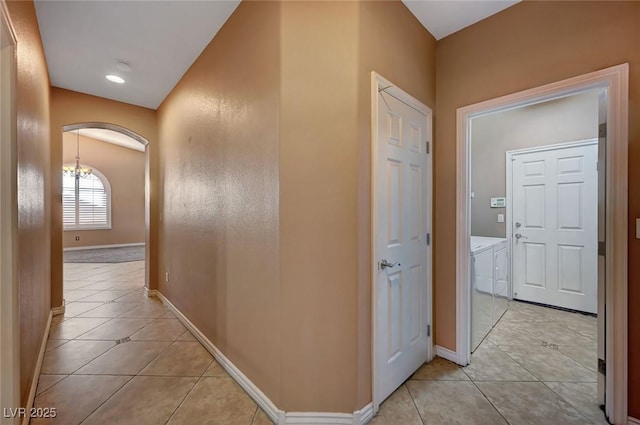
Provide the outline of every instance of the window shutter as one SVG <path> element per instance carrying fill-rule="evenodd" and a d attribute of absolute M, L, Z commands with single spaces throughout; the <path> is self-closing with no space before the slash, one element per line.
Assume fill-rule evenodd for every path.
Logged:
<path fill-rule="evenodd" d="M 78 227 L 92 227 L 107 226 L 108 222 L 107 211 L 107 194 L 103 185 L 99 178 L 92 174 L 87 177 L 78 179 Z"/>
<path fill-rule="evenodd" d="M 109 195 L 101 179 L 95 174 L 91 174 L 77 179 L 72 176 L 67 176 L 63 174 L 63 229 L 81 229 L 104 228 L 109 226 Z"/>
<path fill-rule="evenodd" d="M 63 188 L 62 192 L 63 204 L 63 228 L 71 228 L 76 226 L 76 212 L 75 189 L 75 178 L 71 176 L 63 175 Z"/>

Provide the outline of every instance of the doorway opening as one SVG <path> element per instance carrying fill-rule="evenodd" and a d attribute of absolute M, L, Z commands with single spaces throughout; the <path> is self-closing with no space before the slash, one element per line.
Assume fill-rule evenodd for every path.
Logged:
<path fill-rule="evenodd" d="M 147 142 L 144 138 L 122 127 L 100 123 L 85 123 L 63 127 L 63 167 L 61 171 L 63 219 L 63 283 L 64 315 L 55 317 L 54 324 L 69 317 L 96 318 L 113 318 L 125 313 L 130 305 L 127 300 L 135 301 L 148 292 L 149 244 L 148 224 L 149 210 L 148 157 Z"/>
<path fill-rule="evenodd" d="M 628 65 L 615 67 L 458 109 L 457 326 L 457 348 L 451 360 L 472 370 L 479 365 L 491 363 L 491 355 L 511 361 L 523 370 L 524 380 L 552 381 L 546 374 L 552 362 L 565 374 L 571 363 L 592 396 L 596 392 L 610 422 L 626 416 L 627 308 L 626 303 L 627 125 Z M 588 134 L 562 134 L 579 127 L 570 124 L 571 113 L 560 109 L 581 100 L 591 117 L 585 128 Z M 554 384 L 545 386 L 569 401 L 571 391 L 583 391 L 574 386 Z M 537 122 L 530 118 L 548 108 L 556 108 L 544 120 Z M 507 344 L 524 340 L 532 346 L 513 348 Z M 505 130 L 519 115 L 531 117 Z M 497 162 L 483 157 L 494 154 L 500 158 Z M 483 149 L 481 140 L 484 128 L 487 143 Z M 528 145 L 517 145 L 523 140 L 535 140 Z M 503 178 L 503 185 L 490 184 Z"/>

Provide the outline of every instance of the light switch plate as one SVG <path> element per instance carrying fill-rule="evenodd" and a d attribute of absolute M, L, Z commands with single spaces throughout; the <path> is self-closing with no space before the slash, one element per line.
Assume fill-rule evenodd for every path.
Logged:
<path fill-rule="evenodd" d="M 636 239 L 640 239 L 640 218 L 636 218 Z"/>
<path fill-rule="evenodd" d="M 498 223 L 504 223 L 504 214 L 497 214 L 497 219 Z"/>

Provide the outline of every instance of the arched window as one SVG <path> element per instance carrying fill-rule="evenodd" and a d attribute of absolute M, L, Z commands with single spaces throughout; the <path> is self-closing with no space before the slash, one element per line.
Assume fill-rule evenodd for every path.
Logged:
<path fill-rule="evenodd" d="M 111 196 L 110 185 L 105 176 L 96 169 L 92 169 L 91 174 L 75 177 L 73 173 L 63 172 L 63 230 L 69 230 L 111 229 Z M 65 164 L 64 169 L 73 169 L 76 164 Z"/>

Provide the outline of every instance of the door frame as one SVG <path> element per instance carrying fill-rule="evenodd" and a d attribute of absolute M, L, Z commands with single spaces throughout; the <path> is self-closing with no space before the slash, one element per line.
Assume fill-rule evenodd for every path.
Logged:
<path fill-rule="evenodd" d="M 608 89 L 608 105 L 606 187 L 606 299 L 610 300 L 606 315 L 606 388 L 606 414 L 613 423 L 626 423 L 628 402 L 627 385 L 628 308 L 627 304 L 628 282 L 627 278 L 628 198 L 627 188 L 628 184 L 628 105 L 629 65 L 627 63 L 463 107 L 457 109 L 457 131 L 456 238 L 456 352 L 457 364 L 468 365 L 470 354 L 469 292 L 470 264 L 469 258 L 470 214 L 470 151 L 471 119 L 482 115 L 537 103 L 597 88 Z"/>
<path fill-rule="evenodd" d="M 9 93 L 3 93 L 0 97 L 2 104 L 0 111 L 8 125 L 2 127 L 0 137 L 0 291 L 0 406 L 8 408 L 17 408 L 21 406 L 20 391 L 19 313 L 17 267 L 17 244 L 18 236 L 17 213 L 17 150 L 16 111 L 17 41 L 5 0 L 0 0 L 0 24 L 6 32 L 10 43 L 2 52 L 3 57 L 6 53 L 10 58 L 7 66 L 9 74 L 0 73 L 0 83 L 3 89 L 7 89 Z M 19 423 L 19 418 L 7 419 L 0 418 L 2 424 Z"/>
<path fill-rule="evenodd" d="M 374 414 L 378 412 L 381 402 L 379 392 L 379 378 L 380 360 L 377 354 L 378 343 L 379 339 L 377 321 L 378 309 L 377 305 L 378 301 L 376 286 L 378 270 L 377 233 L 379 218 L 376 206 L 378 198 L 377 193 L 380 184 L 377 172 L 377 163 L 379 155 L 378 148 L 378 113 L 379 107 L 378 94 L 383 91 L 411 107 L 427 115 L 427 142 L 431 145 L 427 157 L 428 177 L 431 190 L 426 194 L 428 209 L 430 211 L 427 232 L 432 234 L 433 212 L 433 166 L 432 162 L 433 140 L 432 112 L 430 108 L 374 71 L 371 74 L 371 158 L 372 162 L 371 169 L 372 182 L 371 195 L 371 214 L 372 218 L 371 225 L 371 288 L 372 310 L 372 397 Z M 427 278 L 427 291 L 429 298 L 427 305 L 427 312 L 428 324 L 433 330 L 433 269 L 432 265 L 433 253 L 433 239 L 428 248 L 428 261 L 426 274 Z M 428 358 L 424 361 L 430 361 L 434 357 L 433 331 L 429 334 Z"/>
<path fill-rule="evenodd" d="M 144 287 L 145 295 L 150 296 L 153 294 L 152 283 L 150 280 L 150 270 L 156 267 L 155 261 L 152 263 L 153 257 L 151 254 L 151 227 L 150 222 L 151 212 L 151 197 L 150 193 L 151 189 L 150 161 L 149 142 L 146 138 L 127 128 L 116 124 L 101 122 L 82 122 L 79 123 L 63 125 L 61 131 L 62 133 L 85 129 L 103 129 L 113 131 L 125 135 L 138 142 L 144 147 L 145 163 L 145 192 L 144 190 L 145 204 L 144 210 L 145 218 L 145 280 Z M 62 306 L 55 309 L 56 314 L 63 314 L 65 310 L 65 301 L 63 295 Z M 64 294 L 64 269 L 63 267 L 62 282 L 62 291 Z M 64 228 L 61 224 L 62 233 L 64 233 Z M 65 248 L 62 248 L 63 253 Z"/>
<path fill-rule="evenodd" d="M 506 189 L 505 196 L 506 201 L 505 204 L 506 209 L 505 218 L 506 235 L 509 252 L 509 268 L 510 272 L 509 293 L 509 299 L 513 299 L 514 289 L 513 281 L 514 269 L 514 246 L 512 217 L 513 189 L 513 179 L 512 160 L 513 156 L 530 153 L 542 152 L 556 150 L 594 145 L 598 146 L 598 138 L 587 139 L 556 144 L 532 147 L 506 151 L 505 156 L 505 171 L 506 169 L 505 184 Z M 596 245 L 597 243 L 597 234 L 596 236 Z"/>

